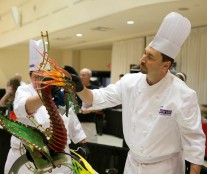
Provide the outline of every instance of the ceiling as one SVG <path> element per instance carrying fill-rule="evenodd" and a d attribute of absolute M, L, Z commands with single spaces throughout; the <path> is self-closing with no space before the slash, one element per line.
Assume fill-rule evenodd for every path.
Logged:
<path fill-rule="evenodd" d="M 207 25 L 207 9 L 206 11 L 207 4 L 207 0 L 182 0 L 175 2 L 168 2 L 160 4 L 151 5 L 135 8 L 117 13 L 103 18 L 86 23 L 70 28 L 65 29 L 54 33 L 49 33 L 50 43 L 52 47 L 60 49 L 79 49 L 101 47 L 111 47 L 112 43 L 116 41 L 154 34 L 157 30 L 159 26 L 163 19 L 168 13 L 173 11 L 178 12 L 190 19 L 192 27 L 203 26 Z M 135 22 L 133 25 L 127 25 L 125 21 L 132 20 Z M 75 37 L 76 33 L 82 33 L 83 37 Z"/>

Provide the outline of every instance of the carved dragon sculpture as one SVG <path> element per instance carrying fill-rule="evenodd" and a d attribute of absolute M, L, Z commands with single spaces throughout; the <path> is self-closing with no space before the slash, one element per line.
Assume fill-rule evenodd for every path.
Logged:
<path fill-rule="evenodd" d="M 29 117 L 36 127 L 32 127 L 21 123 L 20 122 L 11 120 L 4 115 L 0 113 L 0 123 L 3 128 L 10 133 L 21 140 L 36 168 L 34 171 L 51 172 L 53 168 L 59 167 L 63 165 L 67 166 L 72 169 L 74 174 L 94 174 L 96 173 L 83 157 L 82 157 L 74 151 L 72 149 L 70 154 L 72 161 L 72 166 L 67 163 L 67 155 L 64 151 L 65 147 L 67 144 L 67 132 L 63 121 L 52 99 L 51 92 L 52 85 L 59 86 L 64 88 L 65 93 L 66 113 L 70 107 L 68 103 L 73 103 L 73 108 L 77 113 L 78 107 L 77 102 L 75 98 L 75 87 L 70 75 L 67 71 L 58 67 L 55 61 L 51 59 L 48 55 L 49 44 L 48 35 L 47 31 L 45 36 L 41 33 L 44 47 L 44 51 L 45 52 L 41 53 L 37 50 L 43 57 L 43 61 L 39 67 L 39 71 L 33 73 L 36 77 L 34 82 L 36 85 L 36 89 L 43 103 L 47 110 L 50 117 L 50 128 L 44 130 L 41 126 L 37 125 L 33 117 Z M 15 162 L 13 166 L 16 171 L 20 168 L 20 161 L 28 162 L 26 158 L 23 161 L 21 156 L 20 159 Z M 46 63 L 50 63 L 50 71 L 45 69 Z M 47 44 L 44 43 L 47 41 Z"/>

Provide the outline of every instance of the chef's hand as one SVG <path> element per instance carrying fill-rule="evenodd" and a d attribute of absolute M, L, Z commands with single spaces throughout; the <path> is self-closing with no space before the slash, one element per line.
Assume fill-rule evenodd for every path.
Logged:
<path fill-rule="evenodd" d="M 81 92 L 84 88 L 84 87 L 81 80 L 79 76 L 72 74 L 71 73 L 72 79 L 72 80 L 75 84 L 76 93 L 77 92 Z"/>
<path fill-rule="evenodd" d="M 53 100 L 58 108 L 60 106 L 65 106 L 64 95 L 61 91 L 61 87 L 57 86 L 52 86 L 51 91 L 51 93 Z"/>
<path fill-rule="evenodd" d="M 55 86 L 52 86 L 51 91 L 52 96 L 54 97 L 58 95 L 59 95 L 60 90 L 61 92 L 61 87 L 57 86 L 53 85 Z"/>

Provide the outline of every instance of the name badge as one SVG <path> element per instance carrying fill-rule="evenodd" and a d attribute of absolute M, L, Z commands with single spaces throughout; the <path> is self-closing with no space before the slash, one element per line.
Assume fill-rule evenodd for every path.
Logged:
<path fill-rule="evenodd" d="M 172 110 L 170 110 L 160 109 L 159 114 L 165 116 L 171 116 L 172 112 Z"/>

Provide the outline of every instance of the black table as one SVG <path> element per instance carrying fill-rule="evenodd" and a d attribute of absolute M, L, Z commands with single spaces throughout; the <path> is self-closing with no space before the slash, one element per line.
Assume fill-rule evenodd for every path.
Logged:
<path fill-rule="evenodd" d="M 6 131 L 4 129 L 0 128 L 0 173 L 3 174 L 4 174 L 4 167 L 7 157 L 8 152 L 10 148 L 10 144 L 11 134 L 10 134 Z"/>
<path fill-rule="evenodd" d="M 105 123 L 106 121 L 103 131 L 103 133 L 116 136 L 116 137 L 123 138 L 123 134 L 122 119 L 122 110 L 120 109 L 106 109 L 104 110 L 105 116 Z"/>

